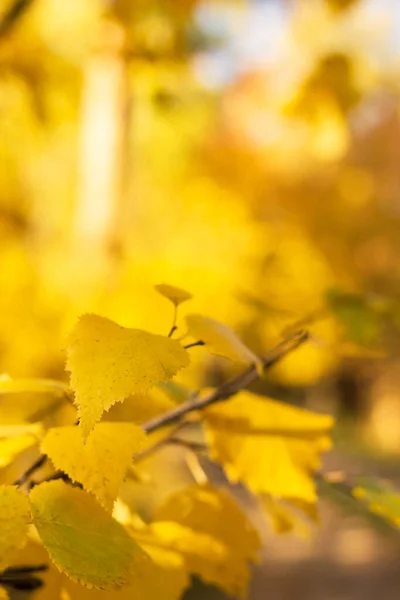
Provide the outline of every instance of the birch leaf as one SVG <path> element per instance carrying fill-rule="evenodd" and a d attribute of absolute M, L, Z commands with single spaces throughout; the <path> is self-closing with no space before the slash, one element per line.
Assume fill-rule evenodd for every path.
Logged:
<path fill-rule="evenodd" d="M 233 361 L 248 364 L 260 364 L 260 360 L 240 339 L 233 330 L 224 324 L 211 318 L 196 314 L 193 314 L 186 317 L 189 333 L 194 339 L 203 341 L 206 345 L 207 349 L 213 354 L 227 358 Z"/>
<path fill-rule="evenodd" d="M 183 556 L 188 572 L 201 576 L 204 581 L 218 586 L 231 595 L 245 596 L 250 576 L 249 563 L 256 561 L 260 544 L 259 536 L 235 501 L 227 492 L 206 484 L 201 486 L 193 486 L 172 496 L 157 513 L 155 521 L 151 526 L 157 538 L 169 539 L 175 551 Z"/>
<path fill-rule="evenodd" d="M 312 473 L 320 467 L 320 457 L 322 452 L 328 450 L 331 445 L 329 432 L 334 422 L 330 416 L 320 415 L 243 391 L 228 402 L 208 409 L 204 413 L 206 428 L 206 433 L 210 446 L 211 457 L 222 465 L 229 479 L 233 482 L 243 482 L 255 493 L 264 494 L 291 499 L 301 500 L 307 503 L 315 503 L 317 497 Z"/>
<path fill-rule="evenodd" d="M 318 522 L 318 517 L 315 504 L 306 505 L 298 503 L 294 501 L 287 501 L 271 496 L 262 496 L 262 503 L 270 519 L 272 528 L 276 533 L 281 534 L 293 533 L 302 538 L 309 538 L 311 533 L 311 524 Z"/>
<path fill-rule="evenodd" d="M 4 570 L 10 563 L 13 557 L 14 552 L 22 547 L 26 541 L 28 525 L 30 520 L 29 503 L 27 497 L 19 490 L 15 486 L 5 485 L 0 485 L 0 571 Z"/>
<path fill-rule="evenodd" d="M 33 489 L 30 494 L 32 518 L 40 537 L 51 559 L 59 570 L 76 582 L 91 588 L 110 590 L 119 588 L 141 573 L 143 563 L 151 560 L 128 534 L 123 526 L 115 520 L 97 503 L 93 497 L 82 490 L 68 485 L 61 481 L 53 481 L 40 484 Z"/>
<path fill-rule="evenodd" d="M 70 581 L 65 582 L 65 587 L 71 600 L 163 600 L 181 600 L 184 590 L 190 586 L 190 579 L 182 564 L 182 560 L 171 552 L 152 547 L 149 553 L 152 561 L 144 561 L 137 565 L 134 579 L 130 585 L 124 587 L 116 592 L 108 592 L 92 589 L 86 589 Z"/>
<path fill-rule="evenodd" d="M 180 288 L 165 284 L 159 284 L 154 287 L 159 293 L 168 299 L 176 306 L 178 306 L 185 301 L 190 300 L 193 296 L 188 292 Z"/>
<path fill-rule="evenodd" d="M 69 390 L 68 386 L 64 383 L 56 380 L 38 379 L 13 379 L 4 374 L 0 376 L 0 395 L 5 394 L 18 394 L 26 392 L 35 393 L 67 394 Z"/>
<path fill-rule="evenodd" d="M 19 436 L 13 437 L 6 439 L 0 439 L 0 468 L 4 468 L 13 462 L 17 456 L 26 450 L 38 444 L 38 439 L 34 435 L 28 434 L 24 434 Z"/>
<path fill-rule="evenodd" d="M 108 410 L 112 405 L 123 400 L 132 394 L 143 394 L 158 383 L 170 380 L 179 370 L 189 364 L 189 356 L 186 350 L 175 340 L 136 329 L 127 329 L 108 319 L 95 315 L 83 315 L 70 335 L 69 342 L 67 368 L 71 373 L 71 387 L 75 392 L 82 433 L 85 438 L 100 419 L 104 411 Z"/>
<path fill-rule="evenodd" d="M 124 402 L 115 404 L 105 416 L 104 419 L 108 421 L 119 421 L 123 422 L 128 421 L 141 425 L 148 420 L 160 415 L 176 407 L 176 405 L 161 389 L 155 388 L 148 394 L 137 394 L 129 396 Z"/>
<path fill-rule="evenodd" d="M 16 424 L 4 424 L 0 425 L 0 468 L 11 464 L 17 456 L 26 450 L 38 444 L 40 436 L 42 435 L 43 429 L 39 423 L 22 423 L 24 422 Z"/>
<path fill-rule="evenodd" d="M 86 490 L 94 494 L 105 509 L 111 513 L 113 504 L 125 475 L 132 462 L 133 455 L 144 447 L 146 436 L 140 427 L 132 423 L 103 422 L 96 426 L 85 443 L 77 427 L 58 427 L 49 430 L 42 444 L 42 450 L 52 461 L 55 467 L 63 471 L 74 481 L 81 483 Z"/>

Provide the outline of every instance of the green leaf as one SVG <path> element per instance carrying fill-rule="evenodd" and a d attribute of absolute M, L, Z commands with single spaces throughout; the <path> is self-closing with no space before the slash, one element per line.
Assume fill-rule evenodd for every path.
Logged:
<path fill-rule="evenodd" d="M 373 513 L 382 517 L 397 527 L 400 527 L 400 490 L 397 490 L 392 484 L 378 480 L 372 479 L 363 479 L 354 487 L 352 493 L 354 498 L 366 506 Z"/>
<path fill-rule="evenodd" d="M 41 539 L 51 559 L 59 570 L 75 581 L 89 587 L 106 590 L 116 589 L 127 584 L 142 570 L 144 562 L 151 560 L 128 534 L 123 526 L 113 519 L 96 501 L 93 497 L 82 490 L 68 485 L 61 481 L 53 481 L 40 484 L 33 489 L 30 494 L 32 518 Z"/>
<path fill-rule="evenodd" d="M 370 346 L 377 343 L 379 340 L 381 329 L 381 320 L 380 316 L 366 298 L 361 295 L 342 292 L 340 290 L 332 289 L 327 292 L 326 296 L 328 305 L 338 320 L 341 324 L 349 339 L 360 346 Z"/>

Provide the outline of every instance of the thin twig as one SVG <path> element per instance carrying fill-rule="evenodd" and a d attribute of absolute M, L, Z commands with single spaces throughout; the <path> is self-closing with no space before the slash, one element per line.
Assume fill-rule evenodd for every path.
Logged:
<path fill-rule="evenodd" d="M 148 434 L 177 421 L 187 414 L 191 412 L 203 409 L 217 402 L 226 400 L 239 391 L 246 388 L 260 377 L 256 365 L 251 365 L 247 370 L 223 384 L 206 396 L 195 400 L 190 400 L 163 414 L 147 421 L 141 426 Z M 295 350 L 309 339 L 309 333 L 306 331 L 301 331 L 296 334 L 287 338 L 270 351 L 270 352 L 262 361 L 262 368 L 263 372 L 272 367 L 288 354 Z"/>
<path fill-rule="evenodd" d="M 185 427 L 189 423 L 179 422 L 174 429 L 161 439 L 146 448 L 140 452 L 136 453 L 133 457 L 133 461 L 136 463 L 137 462 L 145 459 L 152 455 L 171 441 L 174 436 Z"/>
<path fill-rule="evenodd" d="M 11 4 L 8 9 L 0 19 L 0 37 L 2 37 L 9 33 L 33 2 L 35 0 L 14 0 Z"/>
<path fill-rule="evenodd" d="M 208 447 L 205 443 L 195 442 L 181 438 L 172 438 L 166 442 L 170 445 L 175 445 L 194 452 L 204 452 L 208 450 Z"/>
<path fill-rule="evenodd" d="M 173 321 L 172 326 L 168 334 L 168 337 L 171 337 L 176 330 L 177 328 L 177 310 L 178 308 L 176 304 L 174 304 L 174 308 Z"/>
<path fill-rule="evenodd" d="M 198 341 L 185 345 L 184 347 L 186 350 L 195 347 L 200 346 L 204 346 L 205 344 L 205 342 L 201 340 L 198 340 Z"/>

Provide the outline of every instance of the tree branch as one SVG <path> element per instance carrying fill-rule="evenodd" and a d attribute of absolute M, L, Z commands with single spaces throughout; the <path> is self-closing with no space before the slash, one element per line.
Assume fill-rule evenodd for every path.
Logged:
<path fill-rule="evenodd" d="M 0 19 L 0 38 L 8 34 L 25 12 L 30 6 L 34 0 L 14 0 L 4 14 Z"/>
<path fill-rule="evenodd" d="M 144 423 L 142 427 L 146 433 L 151 433 L 173 423 L 179 422 L 182 417 L 194 411 L 203 409 L 217 402 L 226 400 L 241 390 L 246 388 L 260 377 L 260 372 L 256 365 L 252 365 L 242 373 L 223 384 L 205 397 L 199 398 L 191 396 L 188 400 L 169 411 Z M 309 331 L 300 331 L 288 337 L 272 349 L 262 361 L 262 372 L 266 371 L 309 339 Z M 133 460 L 139 460 L 144 458 L 169 442 L 173 436 L 184 424 L 178 423 L 173 432 L 146 450 L 136 455 Z M 20 486 L 27 482 L 32 474 L 42 466 L 47 459 L 46 455 L 41 455 L 14 484 Z M 56 472 L 52 477 L 58 479 L 64 476 Z"/>
<path fill-rule="evenodd" d="M 182 417 L 191 412 L 203 409 L 217 402 L 226 400 L 258 379 L 260 375 L 255 365 L 251 365 L 247 370 L 223 384 L 205 397 L 194 400 L 191 399 L 162 415 L 149 420 L 141 426 L 148 433 L 152 432 L 180 420 Z M 292 352 L 309 339 L 309 335 L 308 331 L 300 331 L 292 336 L 288 337 L 275 347 L 269 353 L 262 361 L 262 371 L 264 372 L 273 366 L 288 354 Z"/>

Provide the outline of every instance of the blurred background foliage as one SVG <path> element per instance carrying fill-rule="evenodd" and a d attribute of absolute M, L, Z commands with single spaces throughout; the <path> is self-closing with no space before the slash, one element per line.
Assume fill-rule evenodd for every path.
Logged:
<path fill-rule="evenodd" d="M 264 386 L 284 397 L 288 389 L 315 406 L 360 419 L 364 433 L 383 450 L 400 451 L 400 414 L 398 370 L 400 314 L 399 226 L 400 220 L 399 6 L 396 0 L 89 0 L 16 0 L 0 0 L 0 370 L 12 376 L 63 377 L 65 335 L 81 312 L 97 312 L 125 324 L 167 333 L 172 317 L 169 305 L 153 292 L 153 283 L 166 282 L 188 289 L 195 296 L 190 311 L 209 314 L 235 327 L 254 350 L 264 352 L 286 333 L 303 325 L 312 329 L 313 342 L 283 362 Z M 200 375 L 208 384 L 217 379 L 222 364 L 205 362 L 206 353 L 200 348 L 183 382 L 191 385 Z"/>

